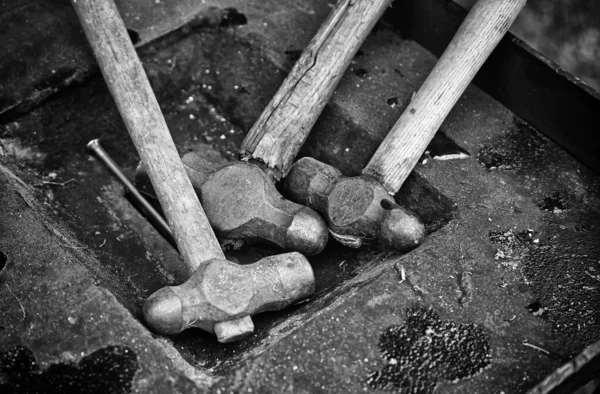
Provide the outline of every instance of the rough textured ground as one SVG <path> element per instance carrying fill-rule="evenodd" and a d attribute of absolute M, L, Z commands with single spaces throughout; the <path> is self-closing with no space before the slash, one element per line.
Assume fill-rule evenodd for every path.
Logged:
<path fill-rule="evenodd" d="M 14 104 L 0 110 L 0 185 L 0 253 L 1 358 L 0 387 L 22 387 L 50 380 L 78 385 L 88 372 L 115 380 L 114 392 L 190 392 L 210 388 L 214 392 L 360 392 L 400 386 L 418 367 L 414 363 L 442 363 L 430 374 L 420 374 L 418 383 L 437 392 L 523 392 L 599 337 L 600 209 L 598 177 L 481 91 L 471 87 L 460 101 L 396 199 L 425 219 L 429 235 L 423 245 L 407 255 L 344 248 L 332 241 L 323 255 L 311 259 L 317 278 L 317 293 L 309 303 L 255 317 L 256 334 L 239 343 L 221 346 L 208 334 L 193 330 L 171 338 L 155 337 L 139 321 L 142 300 L 159 287 L 177 282 L 179 261 L 176 251 L 131 207 L 120 185 L 84 149 L 90 139 L 100 137 L 105 147 L 130 176 L 138 158 L 65 2 L 14 1 L 3 4 L 0 13 L 20 27 L 0 30 L 5 42 L 18 46 L 25 40 L 40 50 L 15 52 L 2 58 L 2 66 L 14 70 L 1 96 Z M 139 34 L 140 54 L 180 151 L 196 150 L 217 163 L 233 160 L 240 142 L 330 8 L 323 2 L 284 1 L 266 5 L 234 2 L 221 6 L 184 1 L 176 8 L 125 0 L 118 2 L 130 29 Z M 349 176 L 360 171 L 436 61 L 432 55 L 385 24 L 380 24 L 362 47 L 301 152 L 336 166 Z M 449 335 L 449 345 L 462 334 L 475 340 L 472 369 L 449 374 L 447 362 L 458 348 L 441 345 L 438 326 Z M 407 335 L 423 345 L 415 355 L 399 363 L 393 351 Z M 255 247 L 228 256 L 244 264 L 277 250 Z M 46 73 L 64 66 L 79 73 L 76 80 L 67 73 L 39 86 Z M 26 20 L 55 21 L 65 38 Z M 383 386 L 369 381 L 374 371 L 389 371 Z M 461 151 L 463 159 L 438 160 Z M 31 65 L 23 71 L 17 64 Z"/>

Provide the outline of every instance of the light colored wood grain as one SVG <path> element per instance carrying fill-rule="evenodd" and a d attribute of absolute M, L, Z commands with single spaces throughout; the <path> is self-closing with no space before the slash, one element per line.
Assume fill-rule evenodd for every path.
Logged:
<path fill-rule="evenodd" d="M 362 173 L 379 180 L 391 194 L 395 194 L 411 172 L 431 140 L 451 110 L 490 54 L 505 34 L 526 2 L 526 0 L 479 0 L 470 11 L 449 45 L 430 74 L 399 119 L 390 131 Z"/>
<path fill-rule="evenodd" d="M 215 258 L 225 258 L 189 180 L 141 63 L 136 53 L 113 0 L 71 0 L 79 17 L 81 24 L 102 71 L 105 80 L 115 101 L 129 133 L 146 168 L 180 251 L 191 275 L 202 262 Z"/>
<path fill-rule="evenodd" d="M 240 152 L 243 160 L 253 159 L 266 164 L 268 170 L 277 180 L 286 175 L 296 155 L 308 136 L 315 122 L 333 93 L 343 74 L 366 37 L 389 4 L 391 0 L 340 0 L 325 22 L 303 52 L 290 73 L 248 134 L 242 144 Z"/>

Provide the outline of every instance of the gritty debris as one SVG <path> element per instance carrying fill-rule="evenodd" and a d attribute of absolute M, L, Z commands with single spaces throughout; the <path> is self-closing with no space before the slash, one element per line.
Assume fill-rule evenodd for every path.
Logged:
<path fill-rule="evenodd" d="M 531 228 L 517 233 L 515 233 L 511 230 L 496 232 L 490 232 L 489 237 L 491 242 L 497 245 L 497 251 L 495 255 L 495 260 L 499 260 L 502 266 L 508 268 L 515 269 L 519 267 L 520 263 L 525 256 L 528 250 L 534 242 L 534 232 Z"/>
<path fill-rule="evenodd" d="M 581 351 L 590 343 L 600 340 L 600 292 L 597 288 L 598 282 L 595 276 L 600 273 L 600 262 L 597 258 L 600 254 L 600 229 L 596 227 L 586 232 L 580 232 L 570 227 L 561 228 L 560 222 L 547 228 L 544 237 L 547 241 L 539 246 L 531 247 L 522 263 L 522 270 L 525 278 L 530 283 L 539 305 L 539 313 L 552 324 L 556 337 L 560 339 L 561 353 L 565 356 L 573 356 Z M 586 213 L 585 220 L 598 220 L 598 216 Z M 579 213 L 573 208 L 569 220 L 573 220 Z"/>
<path fill-rule="evenodd" d="M 391 364 L 396 365 L 398 364 L 398 360 L 394 358 L 391 358 L 391 359 L 387 361 Z M 220 134 L 216 134 L 215 137 L 216 137 Z M 213 139 L 212 136 L 211 139 Z M 403 276 L 402 279 L 404 279 Z M 236 88 L 237 90 L 237 85 Z M 404 272 L 402 273 L 405 274 Z M 381 104 L 383 104 L 382 102 Z M 425 160 L 427 160 L 426 158 Z M 434 162 L 433 164 L 435 164 Z M 405 270 L 401 270 L 403 271 Z"/>
<path fill-rule="evenodd" d="M 438 131 L 430 143 L 426 152 L 426 156 L 432 158 L 437 161 L 459 160 L 469 158 L 470 156 L 469 152 L 456 143 L 453 139 L 449 137 L 442 131 Z"/>
<path fill-rule="evenodd" d="M 403 283 L 406 279 L 406 275 L 404 267 L 401 265 L 396 264 L 395 266 L 394 264 L 394 268 L 400 279 L 400 284 Z"/>
<path fill-rule="evenodd" d="M 538 351 L 547 355 L 550 355 L 550 352 L 542 348 L 524 341 L 522 345 L 530 347 Z"/>
<path fill-rule="evenodd" d="M 465 159 L 471 157 L 467 154 L 462 152 L 458 153 L 456 153 L 438 156 L 434 156 L 433 158 L 434 160 L 443 161 L 452 160 Z"/>
<path fill-rule="evenodd" d="M 364 79 L 368 74 L 368 72 L 366 69 L 362 68 L 357 68 L 359 69 L 354 70 L 354 72 L 360 79 Z"/>
<path fill-rule="evenodd" d="M 241 249 L 247 243 L 243 240 L 237 239 L 231 239 L 221 238 L 219 239 L 221 247 L 224 251 L 232 251 Z"/>
<path fill-rule="evenodd" d="M 556 192 L 551 195 L 546 197 L 540 202 L 537 204 L 540 209 L 546 211 L 556 214 L 562 213 L 566 208 L 566 202 L 560 192 Z"/>
<path fill-rule="evenodd" d="M 528 311 L 534 316 L 538 317 L 542 317 L 547 311 L 547 309 L 543 307 L 539 301 L 537 301 L 532 303 L 527 306 Z"/>
<path fill-rule="evenodd" d="M 422 283 L 421 279 L 418 275 L 412 274 L 406 276 L 406 280 L 407 284 L 411 287 L 415 295 L 422 298 L 427 296 L 428 292 Z"/>
<path fill-rule="evenodd" d="M 428 296 L 428 292 L 422 282 L 422 278 L 418 274 L 414 273 L 407 274 L 402 265 L 396 264 L 395 263 L 394 268 L 400 280 L 400 284 L 406 282 L 410 287 L 415 295 L 422 298 Z"/>
<path fill-rule="evenodd" d="M 478 161 L 491 171 L 498 170 L 506 170 L 519 171 L 525 169 L 536 169 L 544 165 L 549 160 L 555 160 L 549 153 L 547 148 L 548 143 L 539 133 L 528 124 L 521 120 L 516 118 L 513 126 L 504 137 L 493 144 L 484 146 L 478 153 Z"/>
<path fill-rule="evenodd" d="M 544 313 L 545 312 L 545 308 L 541 307 L 543 308 L 539 308 L 537 311 L 533 312 L 532 311 L 532 315 L 537 316 L 542 316 Z"/>
<path fill-rule="evenodd" d="M 371 373 L 365 382 L 376 390 L 393 390 L 400 393 L 433 393 L 438 382 L 455 382 L 475 375 L 481 372 L 491 364 L 491 351 L 488 336 L 482 328 L 472 324 L 460 324 L 442 321 L 433 309 L 421 307 L 408 308 L 404 326 L 395 325 L 387 328 L 380 337 L 379 346 L 383 356 L 387 361 L 387 365 L 380 370 Z"/>
<path fill-rule="evenodd" d="M 51 185 L 60 186 L 64 186 L 72 182 L 73 182 L 77 181 L 73 178 L 69 179 L 69 180 L 62 182 L 44 181 L 40 182 L 44 185 Z"/>

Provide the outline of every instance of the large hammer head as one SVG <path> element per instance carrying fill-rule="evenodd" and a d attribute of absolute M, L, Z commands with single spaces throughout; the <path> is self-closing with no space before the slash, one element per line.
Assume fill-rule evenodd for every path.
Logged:
<path fill-rule="evenodd" d="M 285 180 L 284 186 L 287 194 L 292 200 L 315 209 L 323 215 L 328 222 L 331 232 L 335 239 L 347 246 L 359 247 L 364 243 L 374 243 L 384 247 L 407 251 L 419 245 L 424 237 L 424 226 L 418 218 L 398 205 L 382 186 L 376 180 L 363 175 L 356 177 L 345 177 L 335 168 L 311 158 L 303 158 L 294 164 Z"/>
<path fill-rule="evenodd" d="M 237 162 L 215 170 L 210 164 L 195 153 L 187 153 L 182 159 L 189 177 L 198 195 L 210 223 L 217 235 L 223 238 L 244 240 L 251 242 L 270 242 L 288 251 L 297 251 L 308 256 L 320 253 L 326 246 L 328 238 L 327 224 L 313 209 L 288 201 L 282 197 L 267 174 L 259 166 L 245 162 Z M 151 185 L 143 167 L 138 167 L 136 175 L 136 186 L 145 192 L 151 192 Z"/>
<path fill-rule="evenodd" d="M 314 273 L 307 259 L 297 252 L 293 252 L 264 258 L 250 265 L 237 265 L 226 260 L 214 259 L 201 265 L 189 280 L 182 285 L 162 288 L 150 296 L 146 301 L 143 308 L 144 318 L 151 328 L 160 333 L 167 334 L 178 333 L 190 327 L 197 327 L 215 334 L 220 342 L 229 342 L 249 334 L 254 330 L 250 319 L 248 324 L 225 324 L 231 322 L 244 322 L 243 318 L 264 311 L 278 310 L 312 295 L 315 288 Z"/>

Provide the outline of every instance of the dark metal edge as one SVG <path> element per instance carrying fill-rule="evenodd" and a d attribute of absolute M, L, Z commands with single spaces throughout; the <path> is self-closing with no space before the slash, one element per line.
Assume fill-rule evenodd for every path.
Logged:
<path fill-rule="evenodd" d="M 571 393 L 588 383 L 592 379 L 600 374 L 600 340 L 590 345 L 582 352 L 567 363 L 563 365 L 547 377 L 527 393 L 530 394 L 546 394 Z"/>
<path fill-rule="evenodd" d="M 597 146 L 600 141 L 600 94 L 510 33 L 501 42 L 477 75 L 474 82 L 476 85 L 547 136 L 597 173 L 600 173 L 600 157 Z M 386 20 L 437 56 L 441 55 L 468 12 L 450 0 L 396 0 L 385 16 Z"/>

